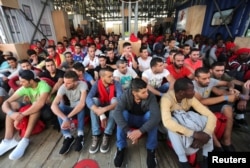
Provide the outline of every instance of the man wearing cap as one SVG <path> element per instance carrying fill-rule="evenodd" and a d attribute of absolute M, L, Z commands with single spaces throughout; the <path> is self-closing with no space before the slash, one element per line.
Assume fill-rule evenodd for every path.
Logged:
<path fill-rule="evenodd" d="M 242 81 L 246 81 L 246 80 L 250 79 L 250 48 L 241 48 L 236 51 L 236 55 L 231 57 L 228 63 L 229 74 L 237 79 Z"/>
<path fill-rule="evenodd" d="M 22 87 L 17 90 L 14 94 L 3 103 L 2 108 L 3 112 L 6 113 L 6 117 L 5 136 L 0 145 L 0 156 L 15 147 L 15 149 L 9 154 L 9 159 L 16 160 L 22 157 L 25 151 L 29 144 L 29 139 L 34 128 L 41 114 L 42 116 L 44 112 L 42 109 L 44 106 L 47 98 L 50 91 L 50 87 L 43 81 L 41 81 L 35 77 L 33 72 L 29 70 L 25 70 L 20 73 L 20 82 Z M 28 122 L 26 130 L 24 135 L 22 139 L 18 142 L 14 137 L 14 128 L 17 128 L 19 123 L 24 117 L 28 117 Z M 17 111 L 20 109 L 21 105 L 18 101 L 19 97 L 27 96 L 31 102 L 31 107 L 21 113 Z"/>

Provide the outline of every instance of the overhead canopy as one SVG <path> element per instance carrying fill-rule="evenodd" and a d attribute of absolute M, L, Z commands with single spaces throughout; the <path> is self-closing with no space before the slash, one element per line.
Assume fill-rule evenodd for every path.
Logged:
<path fill-rule="evenodd" d="M 129 3 L 134 3 L 138 1 L 138 8 L 139 6 L 138 13 L 138 19 L 141 20 L 149 20 L 153 18 L 165 17 L 169 17 L 173 16 L 175 9 L 176 2 L 177 3 L 181 3 L 186 1 L 188 0 L 52 0 L 53 6 L 54 4 L 54 9 L 59 10 L 64 10 L 67 12 L 78 14 L 82 14 L 85 16 L 94 18 L 101 21 L 116 20 L 120 20 L 122 17 L 121 11 L 122 1 L 126 2 L 124 6 L 125 6 L 126 9 Z M 132 5 L 132 11 L 134 11 L 134 7 Z M 132 12 L 132 17 L 134 16 Z"/>

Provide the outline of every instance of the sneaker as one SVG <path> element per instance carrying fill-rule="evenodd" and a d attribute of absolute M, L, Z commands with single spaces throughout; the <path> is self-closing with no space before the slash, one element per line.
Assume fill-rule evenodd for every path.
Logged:
<path fill-rule="evenodd" d="M 73 147 L 75 147 L 75 151 L 79 152 L 80 151 L 81 151 L 84 145 L 84 137 L 85 136 L 81 135 L 77 137 L 75 142 L 75 146 Z"/>
<path fill-rule="evenodd" d="M 9 156 L 9 159 L 12 160 L 17 160 L 22 157 L 29 144 L 29 139 L 25 138 L 22 138 L 21 140 L 16 147 L 11 153 Z"/>
<path fill-rule="evenodd" d="M 100 150 L 101 153 L 107 153 L 109 151 L 110 147 L 110 136 L 105 134 L 103 135 L 105 136 L 103 136 L 101 145 Z"/>
<path fill-rule="evenodd" d="M 98 136 L 92 136 L 92 143 L 90 148 L 89 149 L 89 153 L 93 154 L 97 152 L 99 149 L 99 145 L 100 137 Z"/>
<path fill-rule="evenodd" d="M 190 164 L 187 162 L 179 162 L 179 166 L 180 164 L 179 168 L 192 168 Z"/>
<path fill-rule="evenodd" d="M 75 140 L 74 137 L 68 137 L 64 139 L 62 148 L 60 149 L 59 154 L 63 155 L 64 154 L 68 153 L 68 152 L 73 144 L 74 144 Z"/>
<path fill-rule="evenodd" d="M 149 150 L 148 148 L 147 153 L 147 167 L 150 168 L 155 168 L 156 167 L 157 161 L 155 155 L 155 150 Z"/>
<path fill-rule="evenodd" d="M 115 167 L 121 167 L 123 162 L 125 150 L 125 148 L 124 148 L 121 150 L 120 151 L 117 147 L 117 151 L 114 158 L 114 163 Z"/>
<path fill-rule="evenodd" d="M 12 149 L 18 145 L 18 140 L 17 142 L 14 138 L 9 140 L 7 139 L 3 139 L 0 145 L 0 156 L 7 152 L 8 151 Z"/>

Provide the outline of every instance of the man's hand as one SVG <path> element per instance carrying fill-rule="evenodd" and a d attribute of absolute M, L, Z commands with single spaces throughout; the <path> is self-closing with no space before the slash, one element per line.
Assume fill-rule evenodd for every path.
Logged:
<path fill-rule="evenodd" d="M 71 128 L 71 124 L 70 120 L 66 120 L 62 122 L 64 123 L 61 124 L 61 129 L 66 130 L 66 129 L 70 129 Z"/>
<path fill-rule="evenodd" d="M 247 105 L 247 101 L 245 100 L 240 100 L 237 105 L 237 109 L 241 110 L 241 111 L 245 110 Z"/>
<path fill-rule="evenodd" d="M 237 96 L 236 94 L 231 94 L 233 95 L 228 95 L 228 102 L 232 102 L 232 103 L 236 101 L 238 97 Z"/>
<path fill-rule="evenodd" d="M 139 129 L 135 129 L 137 130 L 134 130 L 130 132 L 127 134 L 127 138 L 129 138 L 132 142 L 132 144 L 138 143 L 137 142 L 139 138 L 140 138 L 142 134 L 140 130 Z"/>
<path fill-rule="evenodd" d="M 244 85 L 245 88 L 250 89 L 250 80 L 249 80 L 245 82 Z"/>
<path fill-rule="evenodd" d="M 192 145 L 191 143 L 191 147 L 197 149 L 198 148 L 202 148 L 204 144 L 200 141 L 196 139 L 194 139 Z"/>
<path fill-rule="evenodd" d="M 95 110 L 95 114 L 97 114 L 99 116 L 104 113 L 106 112 L 106 108 L 104 107 L 99 107 Z"/>
<path fill-rule="evenodd" d="M 196 132 L 196 130 L 193 135 L 194 139 L 200 141 L 201 144 L 202 142 L 202 146 L 208 142 L 211 137 L 206 133 L 201 131 Z"/>
<path fill-rule="evenodd" d="M 13 114 L 11 114 L 10 118 L 16 121 L 19 121 L 23 119 L 24 115 L 23 115 L 19 112 L 13 112 Z"/>
<path fill-rule="evenodd" d="M 48 95 L 47 99 L 46 100 L 46 104 L 51 104 L 51 95 Z"/>

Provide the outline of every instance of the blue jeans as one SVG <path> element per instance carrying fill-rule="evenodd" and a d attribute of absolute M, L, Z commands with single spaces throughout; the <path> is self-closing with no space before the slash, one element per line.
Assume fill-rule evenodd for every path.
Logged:
<path fill-rule="evenodd" d="M 90 114 L 91 120 L 92 134 L 92 135 L 97 136 L 95 135 L 100 135 L 101 133 L 100 124 L 100 120 L 98 115 L 96 115 L 91 109 Z M 107 120 L 107 125 L 104 131 L 105 134 L 112 135 L 112 133 L 114 129 L 115 125 L 115 120 L 114 122 L 113 116 L 114 110 L 110 110 L 108 113 L 109 113 L 108 122 Z M 101 108 L 101 104 L 99 99 L 95 97 L 93 99 L 94 103 L 97 107 L 100 106 Z M 111 100 L 111 104 L 116 103 L 117 101 L 116 97 L 113 97 Z M 104 113 L 106 114 L 108 112 Z"/>
<path fill-rule="evenodd" d="M 159 89 L 156 89 L 162 93 L 166 93 L 168 91 L 169 87 L 169 83 L 167 82 L 165 83 L 158 88 Z"/>
<path fill-rule="evenodd" d="M 85 112 L 84 111 L 84 107 L 77 115 L 77 122 L 78 120 L 77 129 L 78 131 L 82 131 L 83 133 L 84 129 L 84 116 Z M 73 109 L 73 108 L 62 103 L 59 104 L 59 109 L 66 115 L 68 115 Z M 65 135 L 70 135 L 71 133 L 70 134 L 70 129 L 66 129 L 66 130 L 61 129 L 62 134 Z M 63 121 L 59 116 L 58 118 L 58 120 L 61 127 Z"/>
<path fill-rule="evenodd" d="M 150 113 L 149 111 L 147 112 L 142 116 L 134 115 L 125 110 L 124 112 L 123 110 L 123 116 L 129 127 L 138 128 L 139 128 L 150 119 Z M 153 150 L 157 147 L 157 132 L 158 128 L 157 126 L 153 128 L 147 133 L 146 149 Z M 127 147 L 127 132 L 123 132 L 125 131 L 120 128 L 122 127 L 117 126 L 117 147 L 120 149 Z"/>

